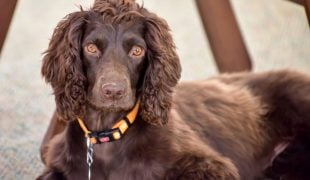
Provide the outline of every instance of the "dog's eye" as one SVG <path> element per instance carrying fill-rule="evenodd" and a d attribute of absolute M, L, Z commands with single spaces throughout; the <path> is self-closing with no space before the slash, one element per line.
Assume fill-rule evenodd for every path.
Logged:
<path fill-rule="evenodd" d="M 143 56 L 145 52 L 143 48 L 140 46 L 134 45 L 131 49 L 129 53 L 129 56 L 134 57 L 139 57 Z"/>
<path fill-rule="evenodd" d="M 88 53 L 92 55 L 94 55 L 98 56 L 99 54 L 99 50 L 96 45 L 91 43 L 92 44 L 87 44 L 84 48 L 84 50 Z"/>

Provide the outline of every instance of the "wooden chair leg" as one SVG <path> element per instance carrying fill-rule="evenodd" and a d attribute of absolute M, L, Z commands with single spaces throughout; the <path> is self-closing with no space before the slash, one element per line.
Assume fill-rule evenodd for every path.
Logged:
<path fill-rule="evenodd" d="M 219 71 L 222 72 L 248 71 L 252 69 L 252 64 L 240 31 L 231 6 L 229 0 L 196 0 L 196 3 L 210 44 Z"/>
<path fill-rule="evenodd" d="M 17 0 L 1 0 L 0 3 L 0 54 L 8 31 L 14 12 L 17 2 Z"/>

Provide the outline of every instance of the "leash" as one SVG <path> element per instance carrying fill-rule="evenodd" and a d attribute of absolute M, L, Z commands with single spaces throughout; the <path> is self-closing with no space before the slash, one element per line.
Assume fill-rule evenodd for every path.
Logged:
<path fill-rule="evenodd" d="M 125 133 L 128 129 L 134 122 L 138 113 L 139 108 L 140 104 L 140 100 L 138 100 L 135 105 L 133 109 L 123 118 L 116 123 L 111 129 L 100 131 L 90 131 L 86 126 L 83 120 L 79 117 L 77 117 L 77 120 L 86 137 L 86 142 L 87 148 L 86 161 L 88 165 L 88 180 L 92 179 L 91 178 L 91 167 L 93 163 L 93 158 L 94 150 L 93 148 L 94 144 L 98 144 L 110 142 L 118 140 L 122 138 Z"/>
<path fill-rule="evenodd" d="M 86 141 L 87 145 L 87 159 L 86 161 L 88 165 L 88 180 L 91 180 L 91 166 L 93 162 L 93 155 L 94 151 L 93 148 L 93 144 L 91 142 L 90 138 L 87 138 L 87 143 Z"/>

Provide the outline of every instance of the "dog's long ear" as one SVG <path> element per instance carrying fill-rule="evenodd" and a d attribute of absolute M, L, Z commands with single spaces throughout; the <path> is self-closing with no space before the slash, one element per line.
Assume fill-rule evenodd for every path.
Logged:
<path fill-rule="evenodd" d="M 78 116 L 83 116 L 85 109 L 85 93 L 86 79 L 83 70 L 82 62 L 80 57 L 81 51 L 81 41 L 83 34 L 83 27 L 85 23 L 85 18 L 86 12 L 82 11 L 69 14 L 59 23 L 55 29 L 47 49 L 43 58 L 42 74 L 47 82 L 51 83 L 54 91 L 58 115 L 64 120 L 70 120 Z"/>
<path fill-rule="evenodd" d="M 168 120 L 168 114 L 171 108 L 172 94 L 173 88 L 177 83 L 180 77 L 181 69 L 179 59 L 175 49 L 175 45 L 171 36 L 169 28 L 166 22 L 162 19 L 153 14 L 152 14 L 147 17 L 145 21 L 146 25 L 146 31 L 145 38 L 147 45 L 148 49 L 147 54 L 147 60 L 148 66 L 146 70 L 143 84 L 142 88 L 141 103 L 141 108 L 140 112 L 144 120 L 151 124 L 159 126 L 166 124 Z"/>

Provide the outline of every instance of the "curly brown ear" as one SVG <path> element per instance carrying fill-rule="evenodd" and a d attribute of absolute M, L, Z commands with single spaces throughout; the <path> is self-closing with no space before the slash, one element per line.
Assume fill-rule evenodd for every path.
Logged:
<path fill-rule="evenodd" d="M 80 57 L 81 51 L 81 45 L 82 31 L 85 20 L 84 15 L 85 17 L 86 12 L 82 11 L 69 14 L 59 23 L 55 29 L 47 49 L 43 58 L 43 63 L 41 71 L 43 76 L 45 77 L 46 82 L 51 83 L 54 91 L 58 115 L 64 120 L 69 120 L 78 116 L 83 116 L 85 109 L 84 105 L 85 103 L 85 93 L 86 79 L 83 70 L 82 62 Z"/>
<path fill-rule="evenodd" d="M 173 88 L 177 83 L 180 77 L 181 72 L 181 68 L 178 56 L 175 50 L 175 46 L 168 26 L 166 22 L 162 19 L 154 15 L 146 19 L 146 32 L 145 39 L 148 47 L 147 58 L 148 66 L 146 70 L 143 84 L 142 89 L 140 114 L 141 114 L 144 120 L 153 125 L 160 126 L 165 125 L 168 121 L 168 114 L 170 110 L 171 106 Z"/>

